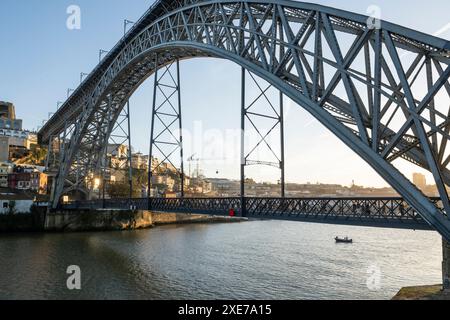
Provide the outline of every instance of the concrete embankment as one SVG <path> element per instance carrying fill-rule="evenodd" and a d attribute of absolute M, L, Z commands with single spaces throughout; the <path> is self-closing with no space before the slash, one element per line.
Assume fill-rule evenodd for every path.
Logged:
<path fill-rule="evenodd" d="M 392 300 L 450 300 L 450 243 L 443 239 L 443 253 L 442 272 L 443 284 L 436 285 L 424 286 L 410 287 L 402 288 L 399 292 Z"/>
<path fill-rule="evenodd" d="M 146 211 L 97 210 L 93 211 L 88 210 L 84 211 L 64 211 L 47 214 L 44 227 L 44 231 L 55 232 L 69 232 L 92 231 L 125 230 L 132 230 L 149 228 L 154 226 L 172 224 L 210 223 L 227 223 L 244 221 L 244 219 L 236 218 L 192 214 L 166 213 Z"/>
<path fill-rule="evenodd" d="M 153 227 L 152 213 L 148 211 L 139 211 L 103 210 L 82 210 L 78 211 L 62 211 L 54 213 L 47 213 L 44 226 L 44 231 L 55 232 L 70 232 L 93 231 L 122 230 L 132 230 Z"/>
<path fill-rule="evenodd" d="M 0 215 L 0 232 L 36 232 L 43 231 L 45 215 L 45 212 L 36 211 L 29 214 L 12 214 Z"/>
<path fill-rule="evenodd" d="M 155 226 L 159 225 L 178 224 L 208 223 L 235 223 L 239 222 L 248 221 L 248 219 L 236 217 L 216 216 L 205 215 L 197 214 L 190 214 L 172 213 L 152 212 L 152 219 Z"/>

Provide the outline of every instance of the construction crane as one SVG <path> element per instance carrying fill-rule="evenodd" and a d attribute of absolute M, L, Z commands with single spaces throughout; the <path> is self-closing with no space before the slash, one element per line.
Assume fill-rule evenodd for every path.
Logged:
<path fill-rule="evenodd" d="M 199 175 L 199 165 L 200 159 L 198 158 L 193 158 L 197 155 L 195 154 L 194 154 L 190 156 L 187 161 L 189 162 L 189 177 L 193 177 L 191 175 L 191 168 L 192 162 L 197 162 L 197 179 Z"/>
<path fill-rule="evenodd" d="M 192 154 L 187 160 L 189 163 L 189 177 L 191 177 L 191 173 L 192 163 L 195 162 L 196 164 L 196 171 L 197 175 L 196 178 L 199 178 L 200 174 L 200 161 L 215 161 L 226 160 L 226 158 L 218 159 L 219 158 L 213 159 L 204 159 L 196 158 L 194 157 L 198 154 Z M 219 174 L 219 170 L 216 170 L 216 174 Z"/>

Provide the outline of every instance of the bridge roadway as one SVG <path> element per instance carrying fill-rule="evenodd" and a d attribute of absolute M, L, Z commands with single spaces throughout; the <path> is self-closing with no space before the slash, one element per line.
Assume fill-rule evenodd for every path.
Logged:
<path fill-rule="evenodd" d="M 410 205 L 403 198 L 362 198 L 257 198 L 247 197 L 243 199 L 236 197 L 232 198 L 164 198 L 114 199 L 70 202 L 62 205 L 57 209 L 70 210 L 90 209 L 94 210 L 103 209 L 128 209 L 132 206 L 139 210 L 152 210 L 162 212 L 170 212 L 215 215 L 229 215 L 231 209 L 235 210 L 236 215 L 258 219 L 285 220 L 305 222 L 391 228 L 422 230 L 433 230 Z M 439 207 L 440 198 L 433 198 L 432 201 Z M 242 201 L 245 205 L 245 209 L 241 210 Z"/>

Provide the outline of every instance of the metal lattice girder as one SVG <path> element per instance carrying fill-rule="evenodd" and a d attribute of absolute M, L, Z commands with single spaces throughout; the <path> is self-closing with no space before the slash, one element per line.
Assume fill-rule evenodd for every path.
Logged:
<path fill-rule="evenodd" d="M 248 217 L 259 219 L 271 219 L 351 225 L 421 230 L 430 230 L 430 226 L 422 219 L 420 215 L 401 198 L 245 198 L 246 211 Z M 237 213 L 242 209 L 241 198 L 153 198 L 152 203 L 152 209 L 161 212 L 168 212 L 195 213 L 215 215 L 229 215 L 231 208 Z M 74 202 L 64 205 L 64 209 L 96 209 L 100 208 L 119 209 L 129 209 L 130 200 L 116 199 L 111 199 L 104 201 L 88 201 Z M 142 210 L 147 209 L 147 199 L 130 199 L 133 205 Z M 441 206 L 440 199 L 431 199 L 436 205 Z"/>
<path fill-rule="evenodd" d="M 247 215 L 253 218 L 289 220 L 366 226 L 385 226 L 396 228 L 429 229 L 429 225 L 422 219 L 420 215 L 401 198 L 304 198 L 306 199 L 296 198 L 279 199 L 273 198 L 251 198 L 247 200 Z M 440 201 L 433 199 L 436 204 Z"/>
<path fill-rule="evenodd" d="M 369 164 L 415 208 L 429 224 L 450 241 L 449 201 L 445 186 L 450 184 L 449 158 L 450 74 L 450 42 L 382 21 L 378 30 L 367 25 L 368 17 L 318 5 L 291 1 L 257 0 L 238 1 L 224 0 L 203 1 L 174 2 L 174 7 L 164 12 L 160 6 L 168 1 L 161 1 L 147 13 L 102 62 L 39 133 L 41 141 L 46 143 L 63 130 L 62 113 L 75 128 L 58 173 L 55 195 L 56 201 L 65 191 L 65 181 L 72 172 L 78 156 L 83 166 L 95 166 L 97 158 L 83 159 L 89 154 L 96 154 L 106 140 L 102 132 L 102 114 L 108 109 L 118 114 L 133 91 L 157 69 L 175 60 L 196 57 L 217 57 L 233 61 L 265 80 L 309 112 Z M 437 207 L 391 163 L 400 157 L 432 172 L 443 203 L 443 210 Z M 106 103 L 108 95 L 114 99 L 109 107 Z M 425 83 L 426 93 L 419 89 L 421 82 Z"/>
<path fill-rule="evenodd" d="M 155 73 L 151 127 L 148 187 L 148 199 L 151 195 L 152 177 L 161 175 L 165 176 L 177 169 L 180 177 L 180 188 L 181 196 L 184 197 L 184 172 L 183 149 L 182 121 L 181 106 L 180 71 L 179 61 L 175 60 L 161 68 L 163 70 L 156 70 Z M 167 166 L 165 169 L 162 168 L 163 164 Z M 154 166 L 152 162 L 158 160 Z M 179 158 L 179 162 L 174 160 Z M 157 55 L 154 59 L 158 59 Z"/>
<path fill-rule="evenodd" d="M 258 165 L 274 167 L 280 169 L 281 173 L 280 186 L 281 184 L 281 197 L 285 197 L 285 170 L 284 137 L 284 109 L 283 96 L 280 92 L 279 97 L 275 102 L 273 96 L 277 99 L 277 94 L 271 94 L 273 90 L 273 86 L 263 81 L 248 71 L 242 68 L 242 87 L 241 118 L 242 130 L 241 163 L 241 195 L 245 196 L 245 168 L 249 166 L 256 166 Z M 252 145 L 245 140 L 247 132 L 253 132 L 257 138 Z M 277 132 L 280 136 L 280 145 L 273 146 L 271 139 Z M 248 85 L 256 87 L 256 96 L 247 97 L 249 90 L 246 89 Z M 263 155 L 257 153 L 264 150 L 269 154 Z M 260 158 L 264 156 L 265 160 Z"/>
<path fill-rule="evenodd" d="M 106 186 L 109 180 L 110 184 L 112 176 L 124 171 L 124 176 L 127 176 L 129 184 L 129 198 L 131 198 L 133 194 L 133 186 L 132 181 L 133 177 L 132 168 L 132 156 L 131 133 L 130 103 L 129 100 L 115 121 L 111 121 L 112 126 L 107 129 L 112 131 L 109 135 L 109 140 L 102 152 L 102 157 L 100 160 L 100 174 L 102 178 L 102 198 L 104 199 L 106 195 Z M 123 155 L 123 148 L 126 147 L 126 153 Z"/>

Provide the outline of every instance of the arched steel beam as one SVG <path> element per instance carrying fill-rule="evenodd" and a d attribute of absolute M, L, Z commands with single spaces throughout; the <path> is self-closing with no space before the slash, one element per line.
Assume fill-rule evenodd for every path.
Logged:
<path fill-rule="evenodd" d="M 201 50 L 209 53 L 209 56 L 214 56 L 232 61 L 242 66 L 266 80 L 281 91 L 300 106 L 306 110 L 363 159 L 400 194 L 404 197 L 407 202 L 420 213 L 424 220 L 434 227 L 445 237 L 450 237 L 450 222 L 435 205 L 402 174 L 394 167 L 383 159 L 370 148 L 359 140 L 354 138 L 354 134 L 340 123 L 326 111 L 302 96 L 294 89 L 285 87 L 283 81 L 273 75 L 249 62 L 236 56 L 231 56 L 213 47 L 179 42 L 168 45 L 164 45 L 164 49 L 172 47 L 175 48 L 190 48 L 194 50 Z"/>
<path fill-rule="evenodd" d="M 65 123 L 59 114 L 63 113 L 73 120 L 77 118 L 82 109 L 80 105 L 86 92 L 94 90 L 97 83 L 123 49 L 137 36 L 150 25 L 163 18 L 183 8 L 189 8 L 193 6 L 202 6 L 217 3 L 241 3 L 241 1 L 225 0 L 157 0 L 130 30 L 115 46 L 94 70 L 87 76 L 83 82 L 63 105 L 58 112 L 51 117 L 39 132 L 39 138 L 43 143 L 47 142 L 52 132 L 61 131 Z M 399 45 L 407 46 L 409 50 L 421 51 L 425 47 L 432 48 L 436 58 L 446 60 L 450 59 L 450 42 L 445 40 L 388 22 L 380 20 L 380 24 L 381 28 L 400 36 L 398 40 Z M 361 24 L 366 24 L 368 17 L 363 15 L 358 14 L 321 5 L 296 1 L 292 1 L 280 0 L 276 1 L 270 0 L 248 0 L 242 2 L 267 4 L 276 3 L 286 7 L 301 10 L 308 10 L 324 12 L 328 14 L 340 17 Z M 355 33 L 358 27 L 351 23 L 344 25 L 336 23 L 336 27 L 340 30 L 350 33 Z M 303 22 L 305 17 L 301 18 L 293 16 L 288 17 L 289 21 Z M 443 51 L 447 51 L 446 55 L 436 54 Z"/>
<path fill-rule="evenodd" d="M 103 125 L 97 121 L 108 110 L 100 107 L 105 105 L 105 96 L 112 95 L 117 98 L 117 110 L 121 109 L 125 100 L 137 87 L 148 76 L 157 68 L 177 58 L 188 58 L 200 56 L 214 56 L 234 61 L 269 82 L 309 112 L 368 163 L 388 182 L 433 226 L 446 238 L 450 240 L 450 223 L 445 214 L 435 206 L 387 160 L 393 151 L 422 160 L 419 164 L 431 170 L 438 185 L 445 210 L 449 212 L 448 196 L 443 184 L 446 170 L 436 158 L 437 152 L 430 147 L 428 137 L 439 134 L 444 140 L 448 139 L 447 112 L 432 110 L 431 105 L 437 91 L 448 86 L 449 72 L 449 45 L 447 41 L 433 37 L 383 22 L 381 30 L 373 30 L 364 25 L 368 18 L 320 6 L 288 1 L 225 1 L 206 1 L 181 8 L 162 17 L 131 39 L 100 79 L 84 89 L 94 88 L 83 101 L 83 110 L 78 119 L 80 124 L 75 131 L 66 158 L 60 169 L 57 186 L 56 199 L 63 193 L 64 178 L 69 174 L 76 152 L 83 144 L 92 146 L 92 154 L 96 156 L 108 137 L 97 130 Z M 399 60 L 398 49 L 404 49 L 419 55 L 427 56 L 440 66 L 438 79 L 432 79 L 428 94 L 419 100 L 412 94 L 409 76 Z M 393 130 L 389 136 L 382 135 L 376 140 L 374 135 L 383 134 L 389 125 L 381 121 L 382 115 L 380 96 L 386 96 L 396 110 L 401 110 L 406 118 L 400 130 Z M 371 56 L 366 54 L 366 79 L 352 69 L 353 62 L 362 49 L 373 47 L 375 72 L 371 71 Z M 339 31 L 354 34 L 355 38 L 348 52 L 344 53 L 335 33 Z M 356 82 L 362 83 L 374 97 L 369 103 L 371 107 L 365 106 L 356 86 Z M 345 89 L 346 103 L 332 101 L 336 86 L 341 81 Z M 315 78 L 324 64 L 334 69 L 332 80 L 326 85 L 323 76 Z M 304 38 L 312 35 L 311 29 L 315 32 L 315 50 L 306 50 Z M 430 123 L 425 114 L 425 109 L 444 119 L 441 123 Z M 382 70 L 397 75 L 399 82 L 394 79 L 385 84 L 381 76 Z M 325 57 L 319 49 L 321 41 L 330 47 L 331 56 Z M 411 131 L 416 135 L 411 147 L 404 147 L 409 143 L 405 134 Z M 87 174 L 98 164 L 98 158 L 94 157 L 88 161 L 92 166 L 85 169 Z M 347 113 L 347 118 L 343 119 L 330 109 L 330 102 L 341 113 Z M 394 69 L 386 70 L 385 56 L 394 62 Z M 279 44 L 286 48 L 285 56 L 276 55 Z M 160 52 L 161 59 L 157 61 L 152 60 L 153 52 Z M 308 64 L 308 58 L 314 58 L 314 65 Z M 432 128 L 426 132 L 424 124 Z M 282 29 L 276 27 L 280 22 Z"/>

